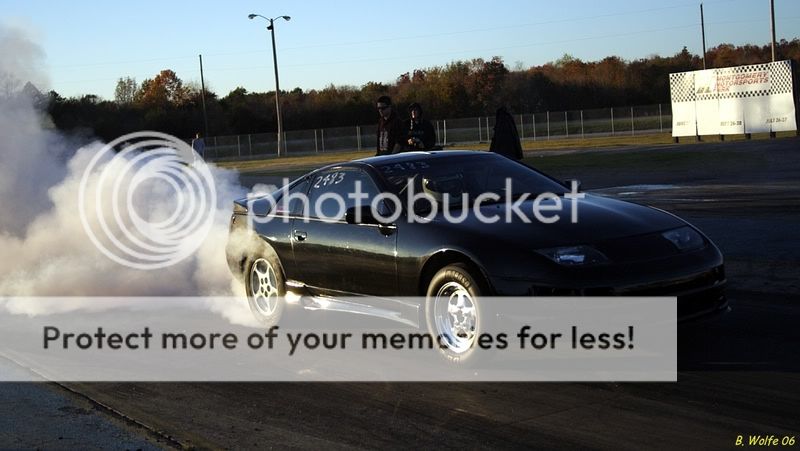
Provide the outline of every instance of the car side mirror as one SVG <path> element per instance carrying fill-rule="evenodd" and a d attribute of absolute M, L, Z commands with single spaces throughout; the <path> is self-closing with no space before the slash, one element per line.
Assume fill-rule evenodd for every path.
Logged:
<path fill-rule="evenodd" d="M 374 216 L 370 205 L 363 205 L 358 207 L 351 207 L 346 210 L 345 215 L 345 220 L 347 224 L 362 224 L 379 225 L 380 223 Z"/>
<path fill-rule="evenodd" d="M 572 188 L 572 184 L 575 183 L 576 187 L 576 191 L 579 192 L 581 191 L 581 181 L 577 179 L 569 179 L 563 181 L 562 184 L 566 187 L 571 190 Z"/>

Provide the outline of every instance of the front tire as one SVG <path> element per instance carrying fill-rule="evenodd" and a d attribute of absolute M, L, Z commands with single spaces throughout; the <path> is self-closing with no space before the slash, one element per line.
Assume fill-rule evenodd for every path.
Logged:
<path fill-rule="evenodd" d="M 464 264 L 453 264 L 443 268 L 436 273 L 429 284 L 426 299 L 426 321 L 429 333 L 438 341 L 440 350 L 446 359 L 455 364 L 466 364 L 476 361 L 475 354 L 478 349 L 477 342 L 486 320 L 480 301 L 480 296 L 488 291 L 482 288 L 477 278 L 473 276 Z"/>
<path fill-rule="evenodd" d="M 244 282 L 250 309 L 255 317 L 263 326 L 270 327 L 276 325 L 284 314 L 285 307 L 285 281 L 281 264 L 274 252 L 267 251 L 262 255 L 250 260 L 246 266 L 247 270 Z"/>

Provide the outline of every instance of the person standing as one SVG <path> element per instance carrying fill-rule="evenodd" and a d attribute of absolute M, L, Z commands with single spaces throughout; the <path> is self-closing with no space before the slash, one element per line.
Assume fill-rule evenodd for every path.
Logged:
<path fill-rule="evenodd" d="M 521 143 L 515 122 L 513 117 L 504 106 L 497 109 L 493 136 L 490 145 L 490 152 L 494 152 L 515 160 L 522 160 L 524 155 L 522 150 Z"/>
<path fill-rule="evenodd" d="M 191 145 L 192 149 L 198 154 L 201 159 L 204 159 L 205 149 L 205 143 L 203 138 L 200 132 L 197 132 L 195 138 L 192 140 Z"/>
<path fill-rule="evenodd" d="M 401 148 L 400 141 L 401 129 L 402 125 L 392 105 L 391 97 L 386 96 L 382 96 L 378 98 L 376 106 L 379 114 L 379 121 L 377 131 L 376 155 L 386 155 L 398 152 Z"/>
<path fill-rule="evenodd" d="M 406 133 L 404 140 L 404 147 L 408 150 L 429 150 L 433 149 L 436 143 L 436 135 L 435 130 L 431 122 L 423 117 L 423 111 L 421 105 L 415 102 L 410 105 L 408 109 L 410 117 L 405 123 L 404 129 Z"/>

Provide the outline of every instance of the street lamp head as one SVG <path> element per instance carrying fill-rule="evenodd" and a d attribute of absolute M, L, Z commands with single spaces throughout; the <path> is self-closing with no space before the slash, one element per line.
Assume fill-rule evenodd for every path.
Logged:
<path fill-rule="evenodd" d="M 263 16 L 259 14 L 252 13 L 248 15 L 248 18 L 252 20 L 253 19 L 257 17 L 258 17 L 262 18 L 266 20 L 271 24 L 266 28 L 270 30 L 271 30 L 272 25 L 275 20 L 282 19 L 289 21 L 291 20 L 291 17 L 286 15 L 282 16 L 278 16 L 274 18 L 270 18 Z"/>

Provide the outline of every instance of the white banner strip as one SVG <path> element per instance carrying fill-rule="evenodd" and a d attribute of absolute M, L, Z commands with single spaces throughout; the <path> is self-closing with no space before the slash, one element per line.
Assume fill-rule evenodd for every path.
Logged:
<path fill-rule="evenodd" d="M 27 381 L 42 377 L 56 381 L 442 381 L 677 381 L 676 297 L 614 297 L 580 298 L 549 298 L 479 298 L 460 310 L 447 303 L 435 305 L 423 298 L 383 299 L 381 308 L 373 310 L 384 318 L 343 313 L 329 307 L 361 305 L 360 312 L 369 312 L 365 299 L 330 299 L 327 312 L 314 300 L 315 311 L 287 308 L 285 320 L 273 327 L 252 323 L 246 300 L 231 298 L 0 298 L 0 355 L 6 359 L 0 366 L 0 381 Z M 418 305 L 421 328 L 386 320 L 392 310 L 388 302 L 398 302 L 398 312 Z M 443 325 L 461 324 L 460 332 L 450 335 L 442 333 Z M 425 326 L 426 311 L 431 327 Z"/>

